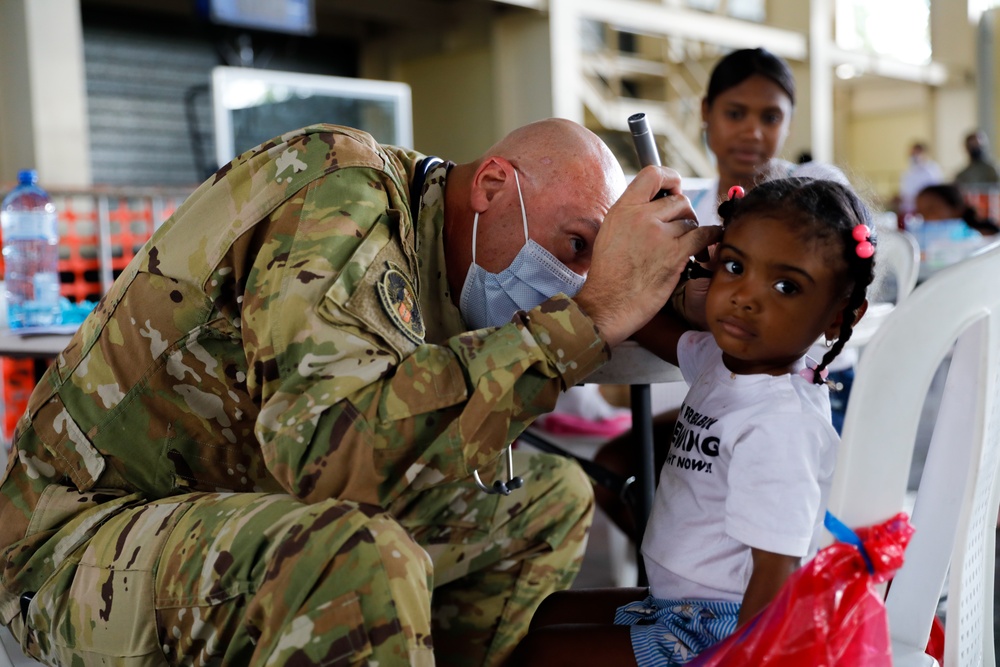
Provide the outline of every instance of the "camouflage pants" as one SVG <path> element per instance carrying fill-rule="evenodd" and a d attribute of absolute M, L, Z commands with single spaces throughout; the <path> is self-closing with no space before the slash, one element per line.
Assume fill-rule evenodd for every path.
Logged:
<path fill-rule="evenodd" d="M 593 493 L 591 483 L 576 463 L 562 457 L 537 454 L 530 455 L 514 451 L 515 472 L 524 479 L 524 486 L 507 496 L 486 495 L 468 483 L 448 485 L 420 494 L 414 504 L 399 511 L 400 522 L 429 553 L 434 564 L 433 631 L 435 654 L 439 665 L 470 667 L 501 665 L 527 631 L 533 612 L 549 593 L 568 588 L 579 571 L 593 514 Z M 494 477 L 484 474 L 487 485 Z"/>
<path fill-rule="evenodd" d="M 147 503 L 122 511 L 106 522 L 89 542 L 64 558 L 29 606 L 26 626 L 17 617 L 10 626 L 28 653 L 48 664 L 98 665 L 381 665 L 500 665 L 526 630 L 534 609 L 549 592 L 569 586 L 580 565 L 592 512 L 590 485 L 575 464 L 554 457 L 517 455 L 515 461 L 526 486 L 507 497 L 486 496 L 467 483 L 446 485 L 401 501 L 388 513 L 352 502 L 332 500 L 307 506 L 288 496 L 263 494 L 189 494 Z"/>

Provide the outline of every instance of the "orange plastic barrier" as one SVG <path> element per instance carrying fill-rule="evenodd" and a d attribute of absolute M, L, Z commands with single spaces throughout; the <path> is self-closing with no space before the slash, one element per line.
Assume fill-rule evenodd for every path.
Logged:
<path fill-rule="evenodd" d="M 187 190 L 139 189 L 116 189 L 85 191 L 48 191 L 57 209 L 60 239 L 59 271 L 62 295 L 75 303 L 87 300 L 96 301 L 104 294 L 106 286 L 119 275 L 153 233 L 157 225 L 168 218 L 189 194 Z M 2 434 L 4 442 L 10 442 L 16 423 L 26 408 L 28 398 L 34 386 L 36 360 L 0 358 L 0 375 L 3 381 L 2 400 Z M 0 256 L 0 276 L 3 276 L 3 262 Z M 0 199 L 6 193 L 0 191 Z"/>

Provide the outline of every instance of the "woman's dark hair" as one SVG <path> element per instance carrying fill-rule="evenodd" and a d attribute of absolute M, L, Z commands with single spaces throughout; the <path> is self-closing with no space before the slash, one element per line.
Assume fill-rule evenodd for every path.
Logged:
<path fill-rule="evenodd" d="M 754 75 L 760 75 L 772 81 L 786 93 L 794 107 L 796 89 L 794 77 L 787 63 L 782 59 L 763 48 L 735 50 L 720 60 L 713 69 L 705 96 L 706 103 L 710 107 L 718 96 L 727 90 L 739 85 Z"/>
<path fill-rule="evenodd" d="M 844 308 L 841 328 L 838 338 L 815 369 L 814 383 L 823 384 L 821 374 L 843 349 L 852 334 L 855 317 L 865 300 L 868 287 L 875 278 L 875 253 L 866 258 L 860 257 L 857 250 L 859 243 L 853 236 L 855 227 L 866 224 L 871 235 L 869 240 L 873 246 L 878 246 L 869 210 L 857 195 L 848 187 L 830 180 L 793 177 L 768 181 L 756 186 L 744 198 L 727 200 L 720 205 L 719 214 L 725 226 L 746 216 L 763 215 L 773 218 L 792 220 L 801 227 L 803 235 L 821 241 L 839 243 L 842 255 L 848 269 L 847 302 Z"/>
<path fill-rule="evenodd" d="M 987 218 L 981 218 L 976 209 L 968 204 L 960 188 L 953 184 L 937 184 L 925 187 L 918 193 L 918 197 L 922 195 L 937 197 L 945 203 L 949 209 L 956 212 L 958 217 L 962 219 L 969 227 L 985 235 L 996 234 L 1000 229 L 995 222 Z"/>

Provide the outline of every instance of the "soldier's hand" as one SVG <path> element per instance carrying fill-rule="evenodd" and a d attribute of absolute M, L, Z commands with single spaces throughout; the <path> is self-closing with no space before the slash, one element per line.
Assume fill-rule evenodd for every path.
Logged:
<path fill-rule="evenodd" d="M 718 240 L 722 228 L 715 226 L 699 227 L 689 201 L 680 191 L 680 177 L 675 171 L 662 167 L 646 167 L 640 172 L 608 213 L 595 240 L 592 262 L 586 283 L 576 297 L 578 303 L 594 321 L 606 341 L 613 346 L 624 340 L 650 320 L 669 298 L 689 257 Z M 667 190 L 668 196 L 653 200 L 659 190 Z"/>

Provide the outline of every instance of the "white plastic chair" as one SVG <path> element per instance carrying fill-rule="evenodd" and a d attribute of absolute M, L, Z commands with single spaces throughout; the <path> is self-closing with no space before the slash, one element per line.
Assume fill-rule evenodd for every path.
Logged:
<path fill-rule="evenodd" d="M 895 307 L 908 297 L 916 285 L 920 267 L 919 247 L 914 236 L 908 232 L 895 229 L 881 228 L 878 233 L 878 253 L 877 258 L 881 283 L 887 276 L 893 276 L 896 285 L 895 302 L 884 301 L 879 288 L 869 295 L 869 306 L 866 314 L 858 324 L 847 344 L 847 348 L 863 350 Z"/>
<path fill-rule="evenodd" d="M 14 636 L 4 627 L 0 626 L 0 667 L 23 667 L 36 666 L 42 664 L 23 654 Z"/>
<path fill-rule="evenodd" d="M 920 265 L 920 249 L 916 238 L 907 231 L 895 229 L 879 229 L 878 234 L 878 260 L 884 263 L 887 272 L 895 278 L 896 286 L 896 303 L 900 302 L 911 293 L 917 283 Z"/>
<path fill-rule="evenodd" d="M 941 361 L 954 350 L 912 516 L 916 531 L 886 601 L 896 666 L 937 664 L 923 653 L 946 577 L 949 591 L 946 612 L 945 667 L 994 667 L 993 600 L 995 529 L 1000 501 L 997 482 L 1000 471 L 1000 262 L 999 242 L 929 278 L 889 315 L 862 355 L 847 412 L 829 506 L 830 511 L 854 528 L 884 522 L 903 508 L 919 418 L 927 390 Z"/>

